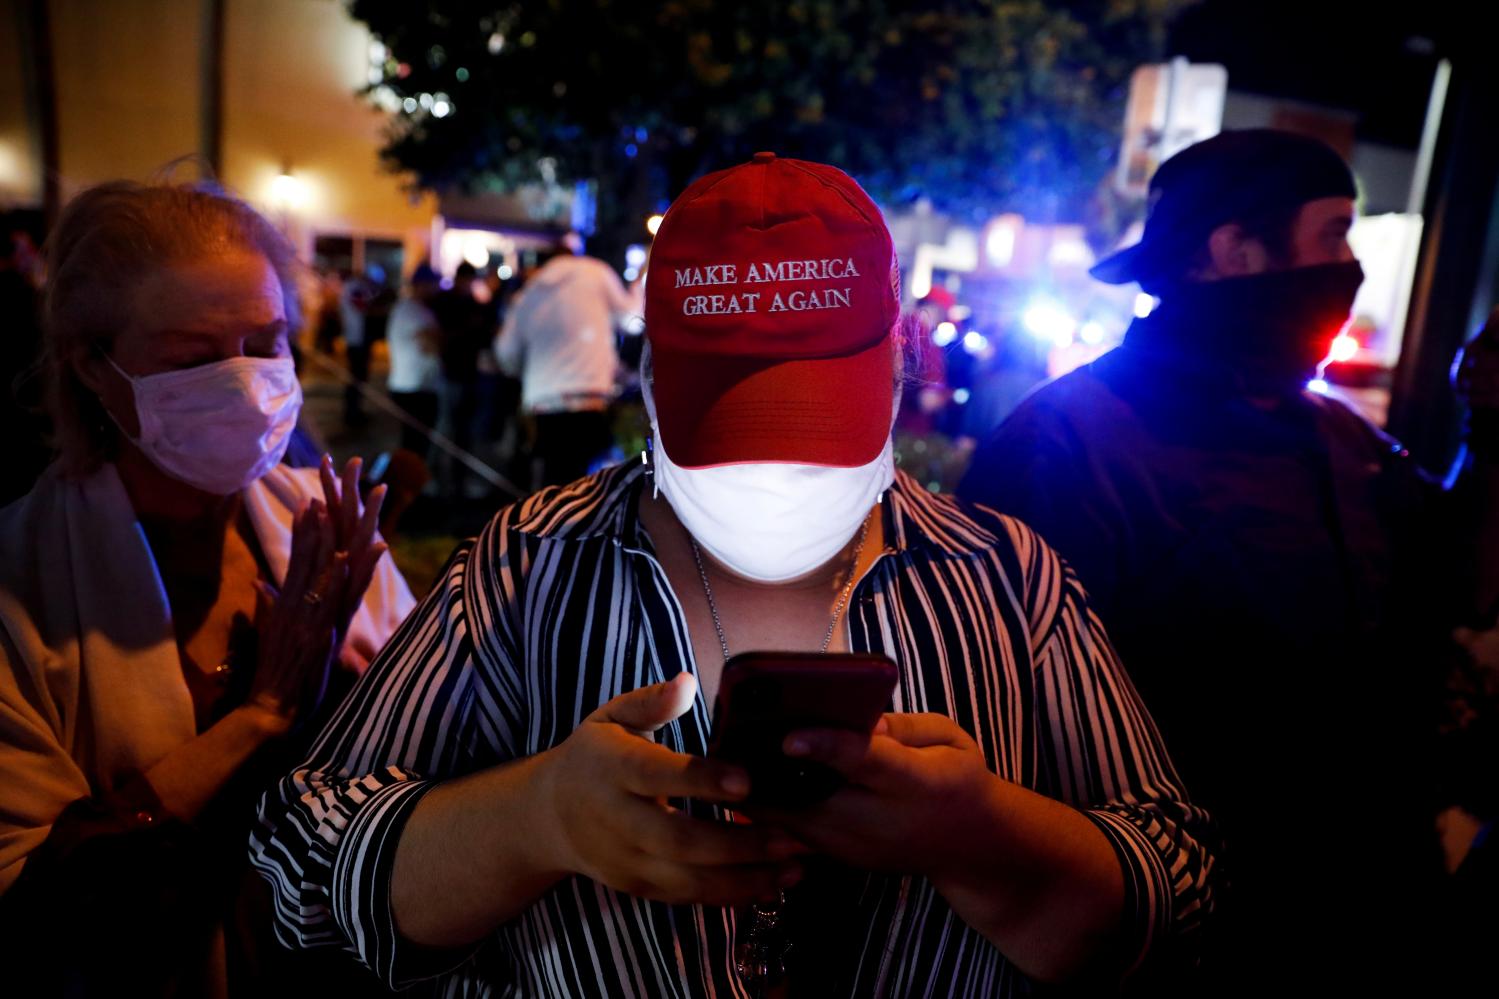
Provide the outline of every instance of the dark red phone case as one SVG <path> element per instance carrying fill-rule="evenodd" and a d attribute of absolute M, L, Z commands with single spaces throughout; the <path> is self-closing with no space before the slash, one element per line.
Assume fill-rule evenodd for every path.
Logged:
<path fill-rule="evenodd" d="M 898 674 L 894 662 L 882 654 L 840 654 L 746 652 L 727 660 L 714 706 L 709 755 L 747 768 L 752 787 L 748 805 L 783 808 L 804 807 L 826 798 L 842 784 L 842 776 L 824 765 L 785 756 L 780 748 L 787 734 L 800 729 L 833 728 L 868 733 L 890 705 Z"/>

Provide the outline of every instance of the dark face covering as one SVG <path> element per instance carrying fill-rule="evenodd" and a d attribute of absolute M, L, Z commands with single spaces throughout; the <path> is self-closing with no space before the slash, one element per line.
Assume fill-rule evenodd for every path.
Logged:
<path fill-rule="evenodd" d="M 1364 275 L 1358 261 L 1290 269 L 1219 281 L 1186 283 L 1162 291 L 1162 304 L 1155 314 L 1133 326 L 1128 336 L 1133 346 L 1172 352 L 1185 358 L 1217 363 L 1240 375 L 1246 384 L 1278 390 L 1299 390 L 1327 354 L 1332 340 L 1347 320 Z"/>

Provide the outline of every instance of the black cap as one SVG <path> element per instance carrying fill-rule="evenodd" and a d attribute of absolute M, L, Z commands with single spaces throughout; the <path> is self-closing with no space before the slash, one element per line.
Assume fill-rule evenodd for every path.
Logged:
<path fill-rule="evenodd" d="M 1148 215 L 1141 241 L 1098 262 L 1089 273 L 1107 284 L 1148 283 L 1177 269 L 1219 226 L 1330 197 L 1356 198 L 1357 190 L 1352 172 L 1339 154 L 1320 140 L 1293 133 L 1269 129 L 1227 131 L 1182 150 L 1160 166 L 1150 182 Z"/>

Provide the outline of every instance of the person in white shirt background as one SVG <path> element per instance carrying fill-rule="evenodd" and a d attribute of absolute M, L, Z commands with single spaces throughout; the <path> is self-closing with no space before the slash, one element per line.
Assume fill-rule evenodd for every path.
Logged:
<path fill-rule="evenodd" d="M 602 260 L 570 254 L 562 249 L 535 272 L 512 304 L 494 347 L 502 369 L 522 381 L 521 409 L 534 423 L 533 488 L 568 482 L 587 473 L 592 462 L 611 447 L 613 438 L 609 407 L 613 398 L 618 364 L 614 325 L 621 317 L 641 312 L 639 288 L 627 289 L 617 274 Z"/>
<path fill-rule="evenodd" d="M 402 425 L 400 447 L 425 456 L 429 441 L 422 429 L 436 426 L 442 372 L 440 355 L 441 335 L 437 318 L 429 306 L 433 297 L 440 289 L 439 275 L 424 262 L 416 268 L 410 278 L 407 291 L 392 308 L 387 334 L 390 370 L 386 387 L 391 399 L 422 426 Z"/>

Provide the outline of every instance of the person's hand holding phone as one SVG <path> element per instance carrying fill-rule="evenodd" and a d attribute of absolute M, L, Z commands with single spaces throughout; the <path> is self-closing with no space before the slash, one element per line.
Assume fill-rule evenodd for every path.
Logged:
<path fill-rule="evenodd" d="M 734 905 L 771 898 L 800 878 L 800 868 L 790 859 L 806 849 L 783 832 L 764 826 L 708 821 L 692 817 L 667 803 L 670 798 L 692 798 L 729 804 L 743 800 L 750 787 L 744 769 L 716 760 L 676 753 L 650 740 L 649 735 L 690 710 L 696 691 L 696 679 L 684 672 L 670 681 L 623 694 L 598 708 L 571 736 L 549 753 L 542 797 L 550 812 L 555 832 L 549 849 L 557 869 L 582 875 L 627 894 L 677 904 Z"/>
<path fill-rule="evenodd" d="M 798 810 L 757 809 L 751 814 L 757 821 L 783 828 L 815 851 L 857 868 L 920 874 L 938 881 L 945 860 L 953 856 L 953 837 L 982 824 L 966 821 L 982 812 L 997 778 L 989 771 L 979 746 L 955 722 L 943 715 L 886 713 L 870 735 L 832 728 L 790 732 L 781 747 L 788 756 L 824 763 L 845 776 L 847 784 L 822 803 Z"/>

